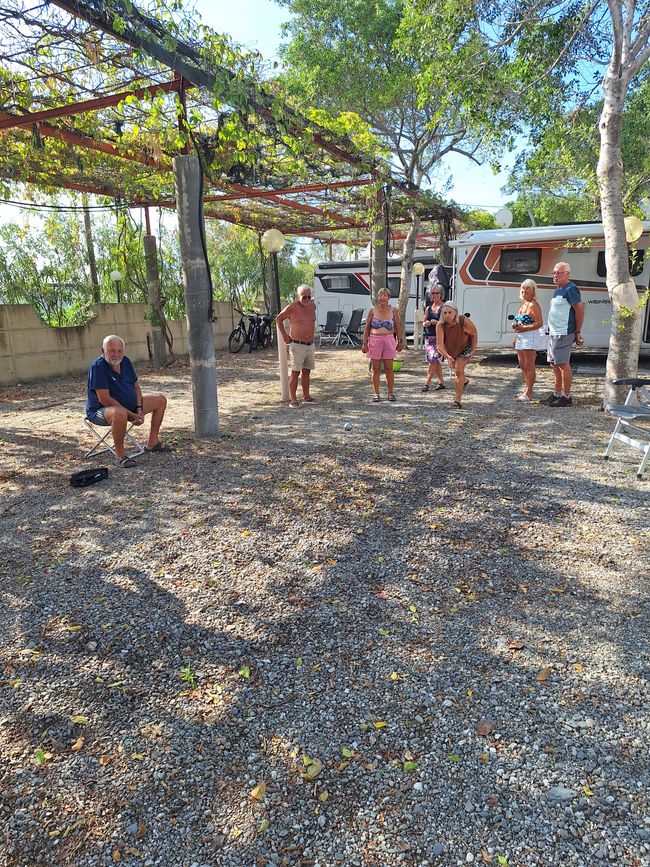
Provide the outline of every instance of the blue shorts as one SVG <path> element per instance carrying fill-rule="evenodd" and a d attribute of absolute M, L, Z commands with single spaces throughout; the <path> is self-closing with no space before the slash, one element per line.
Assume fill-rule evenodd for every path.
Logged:
<path fill-rule="evenodd" d="M 98 426 L 110 426 L 110 423 L 105 419 L 104 415 L 105 407 L 100 407 L 94 414 L 93 416 L 88 418 L 88 421 Z"/>

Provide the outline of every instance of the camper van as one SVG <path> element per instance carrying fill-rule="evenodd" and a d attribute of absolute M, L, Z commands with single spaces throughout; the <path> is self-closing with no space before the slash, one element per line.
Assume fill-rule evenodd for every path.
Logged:
<path fill-rule="evenodd" d="M 560 260 L 568 262 L 571 269 L 571 279 L 579 288 L 585 307 L 585 319 L 582 331 L 585 348 L 604 349 L 608 347 L 612 312 L 606 285 L 606 275 L 603 228 L 601 224 L 571 224 L 558 226 L 505 229 L 467 232 L 450 242 L 453 253 L 453 299 L 461 312 L 469 315 L 477 327 L 480 347 L 511 347 L 513 335 L 512 324 L 520 303 L 519 288 L 523 279 L 532 278 L 538 285 L 537 297 L 546 323 L 550 300 L 555 289 L 552 279 L 553 265 Z M 650 222 L 644 224 L 644 233 L 630 251 L 630 271 L 635 281 L 639 295 L 645 293 L 650 281 Z M 650 305 L 645 306 L 641 349 L 650 350 Z"/>
<path fill-rule="evenodd" d="M 324 262 L 317 265 L 314 276 L 314 298 L 317 308 L 317 323 L 322 326 L 326 321 L 328 311 L 343 311 L 342 323 L 346 324 L 350 319 L 352 311 L 357 308 L 363 308 L 366 312 L 372 306 L 370 264 L 368 258 L 354 261 Z M 439 261 L 433 251 L 416 251 L 413 261 L 422 263 L 426 270 L 420 278 L 412 276 L 412 284 L 405 317 L 406 334 L 413 334 L 416 308 L 423 306 L 424 289 L 432 268 Z M 395 299 L 399 297 L 402 257 L 392 257 L 388 259 L 387 276 L 387 287 L 391 293 L 391 298 Z"/>

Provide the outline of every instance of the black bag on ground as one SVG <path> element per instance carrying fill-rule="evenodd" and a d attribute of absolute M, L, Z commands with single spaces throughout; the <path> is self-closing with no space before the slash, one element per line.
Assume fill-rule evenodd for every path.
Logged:
<path fill-rule="evenodd" d="M 106 467 L 88 469 L 70 474 L 70 485 L 73 487 L 86 487 L 108 478 L 109 473 Z"/>

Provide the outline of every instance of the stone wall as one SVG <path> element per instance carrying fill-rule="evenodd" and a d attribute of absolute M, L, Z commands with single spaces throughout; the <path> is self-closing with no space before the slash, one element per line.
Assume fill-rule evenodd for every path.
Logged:
<path fill-rule="evenodd" d="M 0 305 L 0 386 L 86 371 L 91 361 L 98 356 L 103 338 L 109 334 L 117 334 L 125 340 L 127 356 L 134 362 L 149 362 L 150 324 L 145 320 L 146 304 L 96 304 L 96 317 L 86 325 L 56 328 L 44 324 L 37 316 L 30 305 Z M 219 302 L 215 305 L 216 320 L 213 325 L 216 350 L 226 349 L 228 335 L 238 320 L 229 303 Z M 186 320 L 168 322 L 173 338 L 174 353 L 177 358 L 188 353 Z"/>

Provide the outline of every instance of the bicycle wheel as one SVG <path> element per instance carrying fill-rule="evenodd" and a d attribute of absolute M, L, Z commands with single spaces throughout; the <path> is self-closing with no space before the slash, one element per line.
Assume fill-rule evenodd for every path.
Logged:
<path fill-rule="evenodd" d="M 228 348 L 230 353 L 236 353 L 240 351 L 246 342 L 246 336 L 243 330 L 238 327 L 231 332 L 228 339 Z"/>
<path fill-rule="evenodd" d="M 273 345 L 273 332 L 269 324 L 266 322 L 262 330 L 262 338 L 261 342 L 263 347 L 267 348 Z"/>

